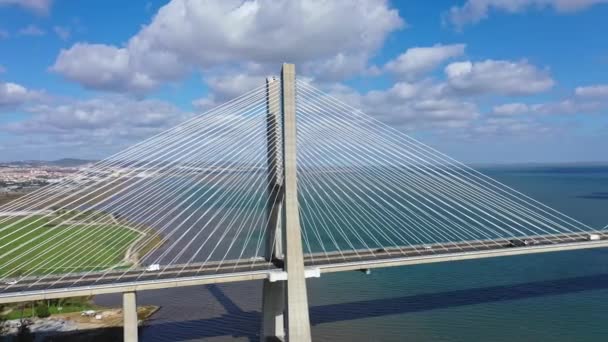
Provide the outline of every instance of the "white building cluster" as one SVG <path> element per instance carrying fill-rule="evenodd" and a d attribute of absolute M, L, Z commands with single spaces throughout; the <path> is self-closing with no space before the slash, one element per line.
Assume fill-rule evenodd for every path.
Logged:
<path fill-rule="evenodd" d="M 80 168 L 72 167 L 46 166 L 12 166 L 8 166 L 0 167 L 0 191 L 6 192 L 22 190 L 24 188 L 40 186 L 53 183 L 57 183 L 66 177 L 80 171 Z"/>

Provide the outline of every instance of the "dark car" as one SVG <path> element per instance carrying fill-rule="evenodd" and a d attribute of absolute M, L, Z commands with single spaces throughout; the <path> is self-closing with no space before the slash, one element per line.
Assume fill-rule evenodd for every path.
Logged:
<path fill-rule="evenodd" d="M 509 246 L 512 247 L 523 247 L 528 246 L 532 244 L 531 241 L 523 239 L 514 239 L 509 241 Z"/>

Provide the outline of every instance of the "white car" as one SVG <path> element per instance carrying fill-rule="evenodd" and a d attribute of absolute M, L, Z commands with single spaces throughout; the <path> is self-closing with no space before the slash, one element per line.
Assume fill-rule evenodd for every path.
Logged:
<path fill-rule="evenodd" d="M 15 285 L 19 282 L 16 280 L 12 280 L 11 281 L 7 281 L 6 280 L 5 285 Z"/>
<path fill-rule="evenodd" d="M 146 271 L 159 271 L 160 269 L 160 265 L 158 264 L 154 264 L 150 265 L 146 267 Z"/>

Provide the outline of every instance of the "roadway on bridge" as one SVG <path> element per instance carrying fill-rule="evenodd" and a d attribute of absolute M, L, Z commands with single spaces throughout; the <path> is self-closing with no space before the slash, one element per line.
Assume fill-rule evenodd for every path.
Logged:
<path fill-rule="evenodd" d="M 417 258 L 432 257 L 456 257 L 476 252 L 486 252 L 483 257 L 498 255 L 510 250 L 516 250 L 518 254 L 530 254 L 545 251 L 544 247 L 554 247 L 557 252 L 561 246 L 569 246 L 569 249 L 608 247 L 608 232 L 597 232 L 600 241 L 589 241 L 589 234 L 566 234 L 528 237 L 514 240 L 526 241 L 528 245 L 514 246 L 513 239 L 481 240 L 441 244 L 418 245 L 403 247 L 355 250 L 346 252 L 335 252 L 308 254 L 305 257 L 305 266 L 310 267 L 319 267 L 323 272 L 346 271 L 371 267 L 382 267 L 384 261 L 401 260 L 406 264 L 413 264 Z M 258 274 L 263 271 L 281 271 L 281 269 L 262 259 L 243 259 L 199 264 L 163 266 L 157 271 L 147 271 L 143 269 L 119 270 L 68 275 L 55 275 L 43 277 L 33 277 L 19 280 L 17 284 L 1 284 L 0 289 L 0 297 L 59 289 L 118 285 L 126 283 L 134 284 L 148 282 L 185 279 L 195 277 L 203 279 L 207 277 L 215 279 L 223 277 L 229 278 L 237 274 Z M 238 281 L 243 279 L 236 277 L 232 281 Z M 385 266 L 398 266 L 398 264 Z"/>
<path fill-rule="evenodd" d="M 396 259 L 403 260 L 404 264 L 412 264 L 412 259 L 436 256 L 460 256 L 477 252 L 484 252 L 483 257 L 497 256 L 509 251 L 517 251 L 517 254 L 531 254 L 545 251 L 557 251 L 566 246 L 570 249 L 576 249 L 608 247 L 608 232 L 593 232 L 589 233 L 578 233 L 503 239 L 467 241 L 442 244 L 416 245 L 412 246 L 375 249 L 363 249 L 344 252 L 318 253 L 306 255 L 305 260 L 306 265 L 319 267 L 326 272 L 335 267 L 337 272 L 356 269 L 355 265 L 342 270 L 339 265 L 348 264 L 361 264 L 361 269 L 365 269 L 367 265 L 378 263 L 380 265 L 385 261 Z M 590 233 L 599 236 L 599 241 L 589 241 Z M 528 245 L 515 246 L 513 241 L 525 241 Z M 552 250 L 546 247 L 556 247 Z"/>
<path fill-rule="evenodd" d="M 236 273 L 258 272 L 257 271 L 276 269 L 274 265 L 264 260 L 253 260 L 245 259 L 243 260 L 232 260 L 221 263 L 215 262 L 210 262 L 206 264 L 175 265 L 164 267 L 157 271 L 148 271 L 140 269 L 104 272 L 94 272 L 72 275 L 57 275 L 42 277 L 33 277 L 20 280 L 15 285 L 3 284 L 0 288 L 0 294 L 36 291 L 50 289 L 61 289 L 75 286 L 82 287 L 113 284 L 117 283 L 140 282 L 181 278 L 228 275 Z"/>

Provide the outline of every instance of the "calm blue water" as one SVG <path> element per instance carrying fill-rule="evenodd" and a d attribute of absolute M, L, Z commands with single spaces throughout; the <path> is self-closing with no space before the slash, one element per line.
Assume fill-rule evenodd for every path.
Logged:
<path fill-rule="evenodd" d="M 375 270 L 369 275 L 353 272 L 328 275 L 308 282 L 313 339 L 319 341 L 606 341 L 608 337 L 608 250 L 594 250 L 522 256 Z M 259 282 L 176 289 L 139 293 L 139 303 L 162 305 L 161 309 L 141 332 L 143 341 L 256 340 L 259 327 L 261 288 Z M 608 224 L 608 167 L 488 168 L 485 173 L 593 227 L 601 228 Z M 119 304 L 119 298 L 115 296 L 98 297 L 99 304 Z"/>

